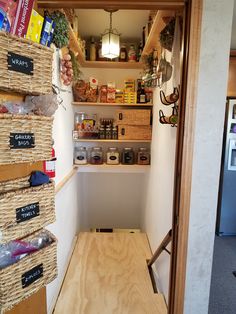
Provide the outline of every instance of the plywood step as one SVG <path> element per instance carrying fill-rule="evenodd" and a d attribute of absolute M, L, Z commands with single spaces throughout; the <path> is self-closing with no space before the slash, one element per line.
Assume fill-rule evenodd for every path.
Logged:
<path fill-rule="evenodd" d="M 59 314 L 71 313 L 76 314 L 135 314 L 166 314 L 167 310 L 164 298 L 161 294 L 154 294 L 146 262 L 151 257 L 151 253 L 146 235 L 142 233 L 80 233 L 68 270 L 54 313 Z"/>

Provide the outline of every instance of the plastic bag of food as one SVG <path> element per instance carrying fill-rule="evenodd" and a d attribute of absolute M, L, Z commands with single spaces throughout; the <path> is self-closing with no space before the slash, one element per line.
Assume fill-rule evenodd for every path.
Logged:
<path fill-rule="evenodd" d="M 57 96 L 56 94 L 46 94 L 48 95 L 32 96 L 27 96 L 26 95 L 25 102 L 27 105 L 28 106 L 33 105 L 32 112 L 37 115 L 53 116 L 58 107 L 58 103 Z"/>

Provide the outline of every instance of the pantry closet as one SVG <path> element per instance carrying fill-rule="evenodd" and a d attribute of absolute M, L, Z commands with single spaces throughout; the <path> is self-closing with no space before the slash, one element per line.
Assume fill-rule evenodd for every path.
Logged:
<path fill-rule="evenodd" d="M 178 185 L 176 181 L 176 167 L 181 160 L 176 157 L 177 134 L 181 140 L 181 133 L 176 126 L 183 127 L 181 118 L 178 123 L 171 123 L 161 120 L 160 112 L 164 112 L 166 117 L 170 117 L 173 112 L 173 104 L 166 106 L 160 101 L 160 87 L 153 88 L 153 104 L 149 104 L 140 108 L 138 104 L 134 104 L 135 110 L 148 109 L 152 115 L 152 140 L 98 142 L 94 141 L 75 141 L 72 136 L 74 129 L 74 118 L 76 111 L 85 112 L 89 114 L 97 114 L 99 118 L 114 116 L 115 107 L 80 104 L 75 104 L 71 86 L 63 86 L 59 74 L 59 67 L 60 51 L 55 49 L 53 56 L 53 76 L 52 83 L 59 88 L 58 93 L 61 103 L 54 117 L 52 136 L 57 159 L 55 183 L 56 189 L 55 205 L 56 211 L 56 222 L 47 227 L 57 238 L 57 255 L 58 277 L 46 287 L 47 307 L 48 314 L 53 312 L 73 251 L 76 246 L 78 232 L 89 231 L 96 229 L 114 229 L 114 234 L 121 229 L 127 229 L 134 232 L 146 232 L 152 253 L 158 247 L 165 236 L 172 227 L 173 215 L 173 199 L 175 204 L 174 194 Z M 132 147 L 136 150 L 140 147 L 150 148 L 151 154 L 151 165 L 114 165 L 108 166 L 104 165 L 73 165 L 75 147 L 80 146 L 91 147 L 101 145 L 104 151 L 112 144 L 121 150 L 125 147 Z M 116 66 L 111 62 L 105 63 L 101 66 L 91 65 L 88 61 L 80 60 L 81 69 L 85 78 L 94 77 L 102 84 L 115 81 L 117 85 L 121 88 L 125 80 L 139 78 L 142 66 L 128 65 Z M 116 5 L 119 10 L 129 9 L 132 14 L 132 9 L 157 9 L 159 14 L 164 12 L 164 17 L 183 17 L 182 30 L 181 52 L 178 59 L 186 72 L 184 42 L 187 28 L 185 16 L 187 12 L 184 1 L 176 1 L 171 4 L 167 1 L 159 5 L 152 3 L 148 5 L 140 2 L 137 6 L 133 3 L 129 4 Z M 170 256 L 164 251 L 153 268 L 154 276 L 158 291 L 168 303 L 170 275 Z M 6 166 L 1 166 L 1 181 L 27 175 L 33 170 L 42 170 L 42 161 L 34 164 Z M 180 99 L 184 99 L 182 85 L 177 86 L 172 77 L 162 88 L 166 96 L 173 92 L 174 87 L 178 87 Z M 43 8 L 60 8 L 64 6 L 58 1 L 38 1 L 38 7 Z M 158 36 L 165 25 L 161 16 L 154 29 L 152 36 Z M 81 3 L 81 8 L 90 9 L 94 6 L 102 10 L 106 4 Z M 165 51 L 165 60 L 173 65 L 171 52 Z M 154 47 L 155 37 L 151 37 L 150 42 L 149 53 Z M 71 33 L 70 44 L 77 46 L 74 42 L 73 29 Z M 185 112 L 179 100 L 179 113 Z M 42 302 L 45 306 L 45 294 Z M 165 307 L 161 313 L 166 313 Z M 123 110 L 123 106 L 116 107 Z M 159 59 L 163 58 L 160 53 Z"/>

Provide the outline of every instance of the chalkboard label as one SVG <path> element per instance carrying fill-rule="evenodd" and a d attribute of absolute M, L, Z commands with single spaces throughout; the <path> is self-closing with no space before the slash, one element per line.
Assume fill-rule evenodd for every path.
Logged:
<path fill-rule="evenodd" d="M 33 59 L 17 54 L 16 54 L 12 52 L 8 52 L 8 70 L 22 73 L 33 76 Z"/>
<path fill-rule="evenodd" d="M 20 208 L 17 208 L 16 211 L 16 219 L 17 223 L 20 223 L 31 219 L 37 216 L 39 216 L 40 209 L 39 208 L 39 202 L 35 203 L 33 203 Z"/>
<path fill-rule="evenodd" d="M 26 288 L 27 287 L 38 279 L 42 277 L 43 277 L 43 264 L 41 264 L 37 266 L 26 272 L 22 275 L 22 288 Z"/>
<path fill-rule="evenodd" d="M 35 146 L 35 142 L 34 133 L 10 133 L 10 148 L 13 149 L 19 149 L 34 148 Z"/>

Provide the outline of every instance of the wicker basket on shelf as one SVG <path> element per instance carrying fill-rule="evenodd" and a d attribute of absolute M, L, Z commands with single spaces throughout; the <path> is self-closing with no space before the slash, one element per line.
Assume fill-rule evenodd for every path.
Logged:
<path fill-rule="evenodd" d="M 8 91 L 10 90 L 27 94 L 46 94 L 51 92 L 52 86 L 52 67 L 53 49 L 44 46 L 33 42 L 29 40 L 17 37 L 4 32 L 0 32 L 0 84 L 0 89 Z"/>
<path fill-rule="evenodd" d="M 51 244 L 25 257 L 16 263 L 4 268 L 0 270 L 0 313 L 3 313 L 7 310 L 33 294 L 56 278 L 57 274 L 57 240 L 48 230 L 47 233 L 53 241 Z M 23 239 L 27 241 L 33 238 L 42 231 L 42 230 Z"/>
<path fill-rule="evenodd" d="M 55 191 L 54 182 L 34 187 L 30 187 L 29 177 L 25 177 L 18 179 L 0 182 L 0 218 L 1 216 L 0 225 L 0 244 L 10 241 L 10 240 L 22 238 L 28 234 L 38 230 L 45 226 L 55 222 L 55 203 L 54 199 L 55 195 Z"/>
<path fill-rule="evenodd" d="M 43 160 L 51 160 L 52 138 L 52 124 L 53 118 L 49 117 L 32 115 L 22 115 L 0 114 L 0 165 L 7 164 L 16 163 L 33 162 Z"/>

